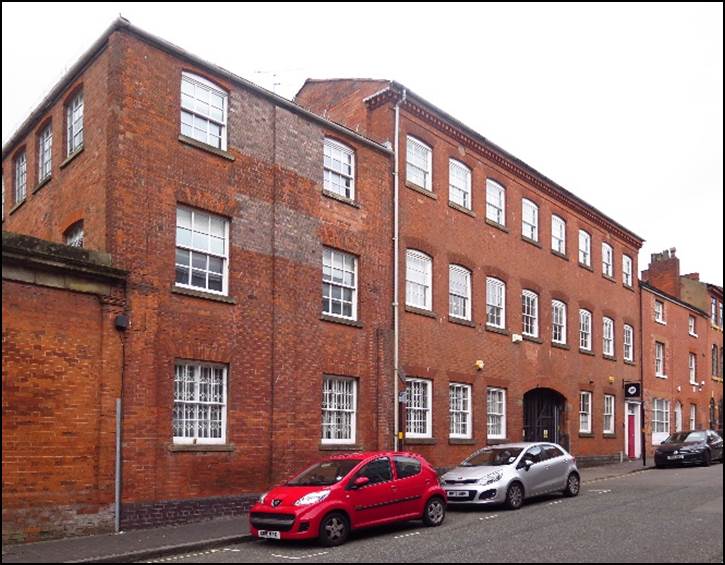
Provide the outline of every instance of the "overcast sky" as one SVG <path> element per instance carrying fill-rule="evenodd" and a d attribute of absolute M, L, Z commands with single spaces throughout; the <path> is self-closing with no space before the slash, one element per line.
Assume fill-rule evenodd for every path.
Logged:
<path fill-rule="evenodd" d="M 367 77 L 395 79 L 489 138 L 647 240 L 640 256 L 640 269 L 646 268 L 650 253 L 677 246 L 683 272 L 699 271 L 705 280 L 723 285 L 723 3 L 588 5 L 558 4 L 349 4 L 81 3 L 2 3 L 2 138 L 4 142 L 63 74 L 119 14 L 145 30 L 291 99 L 306 77 Z"/>

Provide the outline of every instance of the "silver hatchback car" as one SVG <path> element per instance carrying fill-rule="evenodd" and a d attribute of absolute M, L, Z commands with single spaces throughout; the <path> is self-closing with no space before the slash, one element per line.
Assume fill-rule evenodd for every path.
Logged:
<path fill-rule="evenodd" d="M 523 504 L 524 499 L 549 493 L 561 492 L 566 496 L 578 496 L 580 488 L 580 476 L 574 457 L 559 445 L 548 443 L 538 442 L 534 443 L 516 443 L 499 445 L 483 448 L 475 452 L 457 467 L 441 476 L 441 483 L 447 494 L 449 504 L 461 503 L 487 505 L 505 504 L 508 508 L 517 509 Z"/>

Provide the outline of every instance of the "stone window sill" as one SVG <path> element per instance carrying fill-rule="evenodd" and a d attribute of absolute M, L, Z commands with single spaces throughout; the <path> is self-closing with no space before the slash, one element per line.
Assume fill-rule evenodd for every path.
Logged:
<path fill-rule="evenodd" d="M 191 452 L 195 453 L 202 452 L 233 452 L 236 447 L 232 444 L 172 444 L 174 443 L 168 445 L 168 451 L 176 453 L 185 452 Z"/>
<path fill-rule="evenodd" d="M 404 437 L 404 445 L 435 445 L 437 442 L 437 440 L 433 438 L 414 438 Z"/>
<path fill-rule="evenodd" d="M 579 431 L 578 437 L 583 438 L 594 438 L 595 436 L 596 435 L 592 433 L 580 432 Z"/>
<path fill-rule="evenodd" d="M 543 344 L 543 340 L 539 338 L 522 334 L 523 340 L 526 341 L 535 343 L 539 344 Z"/>
<path fill-rule="evenodd" d="M 52 175 L 47 175 L 43 180 L 38 183 L 36 187 L 32 190 L 32 194 L 35 194 L 52 180 Z"/>
<path fill-rule="evenodd" d="M 606 360 L 616 362 L 617 360 L 618 359 L 614 356 L 603 354 L 602 357 Z"/>
<path fill-rule="evenodd" d="M 357 201 L 344 197 L 333 192 L 328 191 L 323 189 L 322 194 L 324 196 L 331 199 L 358 209 L 361 207 Z"/>
<path fill-rule="evenodd" d="M 593 351 L 579 348 L 579 353 L 582 354 L 594 357 L 595 355 Z"/>
<path fill-rule="evenodd" d="M 569 350 L 571 349 L 570 346 L 564 343 L 562 343 L 552 342 L 551 345 L 552 347 L 565 350 Z"/>
<path fill-rule="evenodd" d="M 432 311 L 419 308 L 411 306 L 406 306 L 405 309 L 406 312 L 427 317 L 437 319 L 437 315 Z"/>
<path fill-rule="evenodd" d="M 487 218 L 486 218 L 485 222 L 486 224 L 506 233 L 509 233 L 509 229 L 505 226 Z"/>
<path fill-rule="evenodd" d="M 236 300 L 232 297 L 220 295 L 179 287 L 173 285 L 171 291 L 172 293 L 191 297 L 213 301 L 230 304 L 236 304 Z"/>
<path fill-rule="evenodd" d="M 320 444 L 319 449 L 321 451 L 347 451 L 356 452 L 363 451 L 362 446 L 353 444 Z"/>
<path fill-rule="evenodd" d="M 476 326 L 475 322 L 468 320 L 454 317 L 449 315 L 448 320 L 451 323 L 472 328 L 475 328 Z"/>
<path fill-rule="evenodd" d="M 358 328 L 362 328 L 363 326 L 361 322 L 357 320 L 352 320 L 324 314 L 320 315 L 320 320 L 322 321 Z"/>
<path fill-rule="evenodd" d="M 9 216 L 16 212 L 19 209 L 24 205 L 27 200 L 27 197 L 21 201 L 16 204 L 9 210 L 8 215 Z"/>
<path fill-rule="evenodd" d="M 498 334 L 507 336 L 510 335 L 508 331 L 504 328 L 500 328 L 495 326 L 488 325 L 488 324 L 484 326 L 486 331 Z"/>
<path fill-rule="evenodd" d="M 421 187 L 416 184 L 406 181 L 405 186 L 410 189 L 416 192 L 435 200 L 439 197 L 432 191 L 425 188 Z"/>
<path fill-rule="evenodd" d="M 71 154 L 60 164 L 59 168 L 62 169 L 66 167 L 67 166 L 81 154 L 82 154 L 84 150 L 84 146 L 82 146 L 77 149 Z"/>
<path fill-rule="evenodd" d="M 551 252 L 553 255 L 563 260 L 568 261 L 569 261 L 569 257 L 568 256 L 557 251 L 552 249 Z"/>
<path fill-rule="evenodd" d="M 608 275 L 603 273 L 602 276 L 604 279 L 610 282 L 615 284 L 617 283 L 616 279 L 611 276 Z"/>
<path fill-rule="evenodd" d="M 178 138 L 179 141 L 185 144 L 223 158 L 230 161 L 235 161 L 235 157 L 227 151 L 219 149 L 196 140 L 190 137 L 180 134 Z"/>
<path fill-rule="evenodd" d="M 593 268 L 590 266 L 580 262 L 578 263 L 579 267 L 580 267 L 591 272 L 594 272 Z"/>
<path fill-rule="evenodd" d="M 542 247 L 541 243 L 536 240 L 531 239 L 523 235 L 521 237 L 522 241 L 523 241 L 536 247 L 540 249 L 542 249 Z"/>
<path fill-rule="evenodd" d="M 473 439 L 459 438 L 449 438 L 448 444 L 453 445 L 475 445 L 476 443 L 477 442 Z"/>
<path fill-rule="evenodd" d="M 471 210 L 454 202 L 449 201 L 449 207 L 453 209 L 469 216 L 473 218 L 477 218 L 476 217 L 475 213 Z"/>

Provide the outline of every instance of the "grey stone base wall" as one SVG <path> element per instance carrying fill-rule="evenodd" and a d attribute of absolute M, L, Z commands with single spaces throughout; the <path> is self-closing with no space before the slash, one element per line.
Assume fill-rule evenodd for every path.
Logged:
<path fill-rule="evenodd" d="M 110 505 L 80 505 L 44 506 L 24 508 L 3 508 L 2 515 L 2 543 L 22 543 L 85 535 L 109 533 L 114 532 L 114 506 Z"/>
<path fill-rule="evenodd" d="M 221 497 L 165 501 L 146 503 L 123 504 L 121 511 L 121 526 L 122 530 L 148 528 L 161 526 L 176 525 L 215 518 L 236 516 L 246 513 L 257 500 L 258 495 L 239 495 L 241 496 Z"/>

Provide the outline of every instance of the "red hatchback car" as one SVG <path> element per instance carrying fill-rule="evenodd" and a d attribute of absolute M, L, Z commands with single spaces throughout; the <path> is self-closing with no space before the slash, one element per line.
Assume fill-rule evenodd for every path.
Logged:
<path fill-rule="evenodd" d="M 294 540 L 318 538 L 323 545 L 332 546 L 344 543 L 352 530 L 421 518 L 426 526 L 439 526 L 444 520 L 447 501 L 445 492 L 440 486 L 437 474 L 427 461 L 417 454 L 394 452 L 371 452 L 330 457 L 310 467 L 288 482 L 262 495 L 249 513 L 252 536 L 269 539 Z"/>

